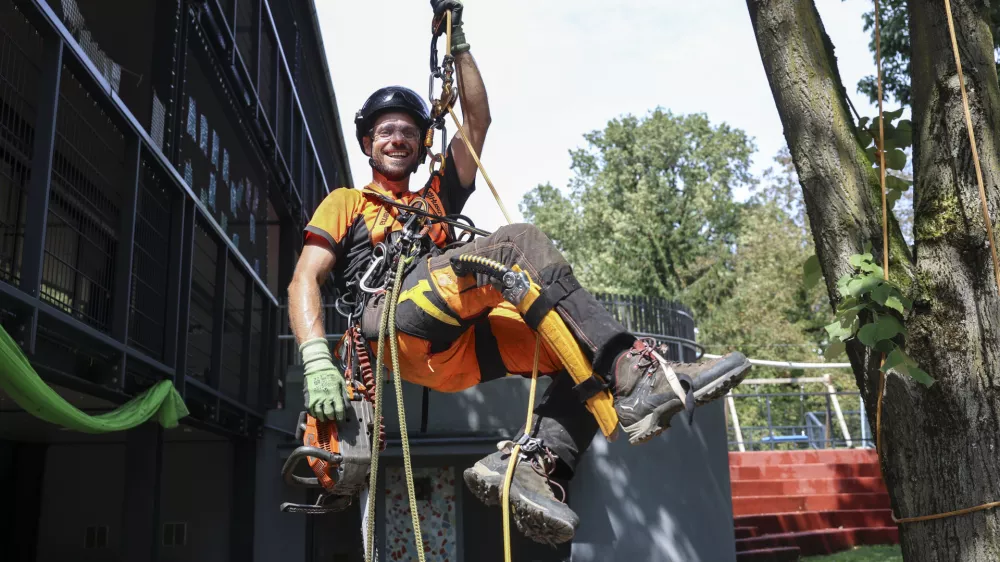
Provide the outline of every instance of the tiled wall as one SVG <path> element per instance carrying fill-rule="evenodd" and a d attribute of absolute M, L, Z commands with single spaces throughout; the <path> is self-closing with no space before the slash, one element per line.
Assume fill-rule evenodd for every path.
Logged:
<path fill-rule="evenodd" d="M 454 466 L 415 468 L 413 472 L 415 491 L 426 560 L 430 562 L 457 562 L 456 480 Z M 392 561 L 415 560 L 415 543 L 404 471 L 402 467 L 393 467 L 386 470 L 386 521 L 387 559 Z"/>

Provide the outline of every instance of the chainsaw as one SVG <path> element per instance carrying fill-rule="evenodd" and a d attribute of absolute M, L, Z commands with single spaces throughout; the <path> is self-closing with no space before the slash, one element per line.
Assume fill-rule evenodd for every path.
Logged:
<path fill-rule="evenodd" d="M 346 356 L 343 369 L 347 390 L 347 399 L 345 403 L 345 419 L 340 422 L 333 420 L 320 421 L 305 411 L 300 412 L 296 426 L 295 439 L 302 444 L 291 453 L 281 469 L 283 480 L 290 486 L 313 488 L 322 490 L 314 504 L 283 503 L 280 507 L 281 512 L 301 513 L 315 515 L 342 511 L 352 504 L 353 500 L 367 484 L 371 466 L 373 433 L 378 430 L 381 434 L 380 449 L 385 447 L 384 426 L 381 419 L 376 429 L 374 417 L 375 382 L 367 347 L 357 326 L 347 331 L 338 346 L 337 359 Z M 313 475 L 305 476 L 295 473 L 305 460 Z"/>

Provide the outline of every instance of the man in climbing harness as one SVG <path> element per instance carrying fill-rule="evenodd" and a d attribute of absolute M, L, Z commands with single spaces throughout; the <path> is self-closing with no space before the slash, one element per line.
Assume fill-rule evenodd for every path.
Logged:
<path fill-rule="evenodd" d="M 451 52 L 457 72 L 465 142 L 451 142 L 424 188 L 410 192 L 410 177 L 425 159 L 435 121 L 420 95 L 398 85 L 377 90 L 355 115 L 356 137 L 372 168 L 372 181 L 362 190 L 337 188 L 322 201 L 305 229 L 305 243 L 289 288 L 289 318 L 303 358 L 306 406 L 317 420 L 344 419 L 345 379 L 325 337 L 319 288 L 332 273 L 340 297 L 336 309 L 349 318 L 348 348 L 364 347 L 372 356 L 398 263 L 404 262 L 394 318 L 400 377 L 440 392 L 456 392 L 509 375 L 532 376 L 536 334 L 542 334 L 537 373 L 553 379 L 536 409 L 530 435 L 519 432 L 520 456 L 510 488 L 510 503 L 518 529 L 534 541 L 556 545 L 571 539 L 579 521 L 553 480 L 568 480 L 598 430 L 610 438 L 619 425 L 633 443 L 644 442 L 668 428 L 672 415 L 718 398 L 743 379 L 751 364 L 738 352 L 701 364 L 670 363 L 663 359 L 664 350 L 629 333 L 574 277 L 572 267 L 537 227 L 516 223 L 471 240 L 456 238 L 455 229 L 476 232 L 459 213 L 476 186 L 476 155 L 480 154 L 491 119 L 485 87 L 464 35 L 461 0 L 430 0 L 436 15 L 452 9 Z M 484 503 L 498 505 L 513 441 L 465 471 L 465 482 Z"/>

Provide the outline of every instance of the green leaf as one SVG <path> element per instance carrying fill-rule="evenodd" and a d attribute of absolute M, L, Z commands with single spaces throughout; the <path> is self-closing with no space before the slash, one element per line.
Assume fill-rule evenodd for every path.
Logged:
<path fill-rule="evenodd" d="M 882 279 L 872 276 L 864 276 L 866 277 L 854 278 L 848 283 L 847 290 L 851 296 L 859 297 L 866 294 L 874 289 L 883 282 Z"/>
<path fill-rule="evenodd" d="M 861 117 L 859 120 L 858 124 L 858 128 L 862 130 L 866 128 L 871 119 L 871 118 L 867 117 Z"/>
<path fill-rule="evenodd" d="M 918 367 L 914 366 L 909 368 L 909 372 L 908 373 L 913 379 L 929 388 L 935 383 L 935 380 L 926 372 Z"/>
<path fill-rule="evenodd" d="M 834 360 L 841 356 L 846 351 L 846 344 L 840 341 L 836 341 L 828 345 L 823 354 L 824 358 L 830 361 Z"/>
<path fill-rule="evenodd" d="M 871 253 L 871 251 L 873 247 L 872 243 L 870 240 L 866 240 L 863 245 L 863 253 Z"/>
<path fill-rule="evenodd" d="M 896 368 L 900 365 L 905 363 L 909 358 L 901 349 L 897 348 L 888 354 L 880 370 L 886 373 Z"/>
<path fill-rule="evenodd" d="M 865 310 L 866 306 L 865 304 L 861 304 L 848 308 L 840 312 L 840 318 L 842 322 L 854 322 L 861 310 Z"/>
<path fill-rule="evenodd" d="M 882 267 L 878 265 L 873 262 L 866 262 L 861 265 L 861 270 L 872 275 L 880 278 L 883 277 L 883 271 Z"/>
<path fill-rule="evenodd" d="M 896 295 L 905 309 L 907 310 L 911 309 L 913 304 L 911 300 L 900 294 Z"/>
<path fill-rule="evenodd" d="M 892 339 L 901 333 L 905 335 L 906 329 L 895 317 L 890 314 L 886 314 L 879 317 L 877 321 L 874 325 L 876 329 L 875 336 L 875 341 L 880 341 Z"/>
<path fill-rule="evenodd" d="M 894 138 L 896 146 L 903 148 L 908 147 L 912 145 L 912 124 L 910 120 L 903 119 L 897 124 L 896 131 Z"/>
<path fill-rule="evenodd" d="M 906 154 L 901 149 L 895 148 L 886 152 L 886 166 L 888 169 L 903 170 L 906 164 Z"/>
<path fill-rule="evenodd" d="M 849 282 L 852 278 L 852 274 L 846 274 L 837 280 L 837 286 L 839 294 L 843 297 L 848 297 L 849 293 L 847 287 Z"/>
<path fill-rule="evenodd" d="M 905 313 L 906 308 L 904 307 L 903 303 L 899 297 L 895 296 L 889 296 L 883 304 L 887 307 L 896 310 L 902 314 Z"/>
<path fill-rule="evenodd" d="M 876 168 L 879 167 L 879 163 L 876 152 L 876 147 L 872 146 L 865 149 L 866 155 L 867 153 L 868 158 L 873 164 Z"/>
<path fill-rule="evenodd" d="M 825 328 L 831 339 L 839 339 L 841 342 L 853 336 L 853 323 L 852 323 L 845 327 L 840 321 L 836 321 L 824 327 Z"/>
<path fill-rule="evenodd" d="M 859 142 L 863 148 L 870 147 L 873 141 L 873 138 L 867 131 L 863 130 L 858 130 L 858 138 Z"/>
<path fill-rule="evenodd" d="M 822 277 L 822 272 L 818 256 L 812 255 L 803 265 L 803 275 L 805 288 L 808 290 L 812 288 Z"/>
<path fill-rule="evenodd" d="M 849 258 L 849 262 L 852 266 L 856 268 L 860 268 L 866 262 L 871 262 L 873 259 L 873 255 L 867 252 L 863 254 L 854 254 Z"/>
<path fill-rule="evenodd" d="M 858 330 L 857 335 L 858 340 L 865 345 L 869 347 L 874 347 L 878 340 L 876 339 L 877 329 L 875 324 L 866 324 Z"/>
<path fill-rule="evenodd" d="M 892 295 L 894 288 L 892 285 L 884 283 L 872 291 L 871 299 L 880 304 L 885 305 L 888 298 Z"/>
<path fill-rule="evenodd" d="M 904 110 L 902 107 L 894 111 L 883 111 L 883 114 L 888 123 L 890 123 L 901 116 Z"/>
<path fill-rule="evenodd" d="M 886 175 L 886 188 L 892 190 L 907 191 L 912 184 L 912 182 L 903 179 L 892 175 Z"/>
<path fill-rule="evenodd" d="M 902 194 L 902 191 L 895 189 L 887 189 L 886 198 L 886 204 L 889 209 L 893 209 L 896 201 L 898 201 Z"/>

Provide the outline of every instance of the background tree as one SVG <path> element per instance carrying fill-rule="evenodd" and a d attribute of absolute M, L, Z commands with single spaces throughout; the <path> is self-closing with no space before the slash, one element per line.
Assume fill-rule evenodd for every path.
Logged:
<path fill-rule="evenodd" d="M 569 257 L 582 284 L 593 290 L 636 295 L 656 295 L 682 302 L 693 309 L 698 322 L 698 340 L 709 352 L 722 353 L 736 349 L 756 358 L 816 362 L 828 336 L 823 327 L 833 321 L 822 286 L 807 288 L 800 281 L 803 263 L 813 253 L 805 207 L 789 151 L 783 149 L 761 179 L 751 177 L 748 171 L 753 145 L 744 133 L 722 125 L 714 126 L 702 115 L 678 116 L 658 109 L 642 120 L 629 116 L 609 122 L 605 129 L 585 135 L 588 147 L 571 152 L 574 175 L 567 195 L 549 185 L 541 185 L 526 195 L 520 206 L 525 218 L 542 228 Z M 801 410 L 825 410 L 825 400 L 817 398 L 800 403 L 796 397 L 774 401 L 772 413 L 776 425 L 802 425 Z M 766 402 L 746 399 L 736 401 L 743 426 L 766 425 Z M 783 369 L 757 368 L 754 377 L 805 375 Z M 737 187 L 750 191 L 750 198 L 739 204 L 732 194 Z M 798 392 L 799 385 L 764 390 Z M 826 390 L 819 385 L 803 389 L 816 392 Z M 760 390 L 746 386 L 740 392 Z"/>
<path fill-rule="evenodd" d="M 754 181 L 749 171 L 753 144 L 743 132 L 724 124 L 712 126 L 705 115 L 678 116 L 659 108 L 643 118 L 628 116 L 610 121 L 605 129 L 584 135 L 589 146 L 571 152 L 572 177 L 568 196 L 549 185 L 541 185 L 527 194 L 519 207 L 526 219 L 546 231 L 574 264 L 579 281 L 592 290 L 676 299 L 685 294 L 689 303 L 697 305 L 697 294 L 711 294 L 710 287 L 726 284 L 725 262 L 735 241 L 738 222 L 738 207 L 733 200 L 733 191 Z"/>
<path fill-rule="evenodd" d="M 895 514 L 901 518 L 942 513 L 995 500 L 1000 486 L 997 451 L 1000 440 L 1000 300 L 989 251 L 944 6 L 940 1 L 912 0 L 905 5 L 910 50 L 909 79 L 913 143 L 914 251 L 906 244 L 897 222 L 891 218 L 888 232 L 890 285 L 881 284 L 882 242 L 880 187 L 864 133 L 848 108 L 829 40 L 812 0 L 746 0 L 763 63 L 800 181 L 829 300 L 840 312 L 842 333 L 834 326 L 830 335 L 846 335 L 846 348 L 873 424 L 884 350 L 904 350 L 912 362 L 894 364 L 887 356 L 880 458 Z M 1000 142 L 1000 84 L 997 77 L 992 15 L 986 3 L 951 0 L 967 89 L 991 213 L 1000 211 L 1000 156 L 995 148 Z M 906 560 L 1000 561 L 1000 511 L 995 509 L 959 516 L 900 525 L 900 538 Z M 914 380 L 917 365 L 938 381 L 929 387 Z M 879 303 L 873 288 L 897 286 L 899 297 L 884 290 Z M 892 322 L 891 317 L 904 331 L 889 330 L 890 338 L 879 337 Z M 849 318 L 843 304 L 851 303 L 854 317 Z"/>

